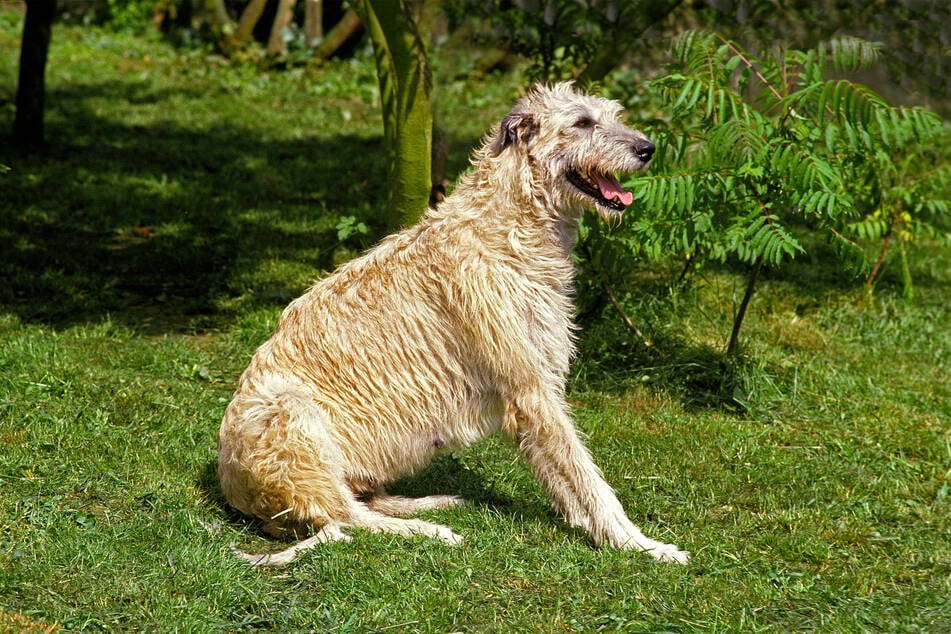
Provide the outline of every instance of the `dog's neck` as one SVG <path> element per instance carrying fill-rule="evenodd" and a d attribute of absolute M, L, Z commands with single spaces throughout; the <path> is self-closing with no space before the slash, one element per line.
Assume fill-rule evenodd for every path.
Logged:
<path fill-rule="evenodd" d="M 445 219 L 468 226 L 470 230 L 477 232 L 486 244 L 521 257 L 542 257 L 548 260 L 557 259 L 569 262 L 577 237 L 579 220 L 583 210 L 576 200 L 563 200 L 554 193 L 530 186 L 538 180 L 529 176 L 524 171 L 536 169 L 523 160 L 503 154 L 498 157 L 478 162 L 478 166 L 461 177 L 450 195 L 435 208 L 427 211 L 423 223 L 436 224 Z"/>

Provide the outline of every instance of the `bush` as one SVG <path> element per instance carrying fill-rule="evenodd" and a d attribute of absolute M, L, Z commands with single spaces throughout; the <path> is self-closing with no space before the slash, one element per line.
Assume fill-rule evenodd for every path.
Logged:
<path fill-rule="evenodd" d="M 97 10 L 97 19 L 105 25 L 117 30 L 141 33 L 153 24 L 156 15 L 166 7 L 172 0 L 103 0 Z"/>
<path fill-rule="evenodd" d="M 878 51 L 875 44 L 854 38 L 841 37 L 807 51 L 776 48 L 755 56 L 713 32 L 689 31 L 674 39 L 671 71 L 651 83 L 670 103 L 670 119 L 649 130 L 658 147 L 649 175 L 635 178 L 628 183 L 638 206 L 651 212 L 632 217 L 615 231 L 593 230 L 583 236 L 590 240 L 588 268 L 602 274 L 625 269 L 623 261 L 639 256 L 655 259 L 676 254 L 689 266 L 710 261 L 737 261 L 748 268 L 748 286 L 736 311 L 727 355 L 737 354 L 739 332 L 760 271 L 765 266 L 777 267 L 805 250 L 799 232 L 820 230 L 831 241 L 842 263 L 853 271 L 869 270 L 869 263 L 857 239 L 884 239 L 890 232 L 937 235 L 932 217 L 948 210 L 946 197 L 951 175 L 947 166 L 926 165 L 947 134 L 939 117 L 924 109 L 891 106 L 871 89 L 848 80 L 826 78 L 830 68 L 842 73 L 874 64 Z M 891 159 L 897 154 L 910 157 L 898 162 Z"/>

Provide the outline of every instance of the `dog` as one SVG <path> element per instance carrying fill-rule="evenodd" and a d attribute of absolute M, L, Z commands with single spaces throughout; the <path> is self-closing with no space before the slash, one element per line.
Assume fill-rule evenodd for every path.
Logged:
<path fill-rule="evenodd" d="M 533 87 L 485 138 L 457 187 L 416 225 L 396 233 L 320 281 L 285 309 L 273 336 L 256 351 L 224 415 L 218 439 L 220 488 L 231 506 L 262 521 L 268 534 L 308 538 L 275 555 L 237 554 L 255 565 L 281 565 L 293 559 L 300 550 L 328 541 L 349 539 L 347 528 L 434 538 L 453 545 L 463 539 L 446 526 L 401 516 L 462 503 L 458 497 L 441 495 L 413 499 L 386 494 L 383 486 L 426 465 L 437 453 L 463 449 L 499 430 L 512 440 L 566 522 L 587 532 L 596 544 L 645 552 L 661 561 L 686 564 L 690 553 L 647 537 L 631 522 L 573 427 L 565 397 L 566 377 L 573 352 L 572 295 L 575 271 L 570 257 L 584 206 L 593 207 L 606 220 L 616 219 L 633 200 L 614 175 L 645 170 L 656 148 L 643 134 L 619 123 L 619 103 L 579 92 L 571 83 Z"/>

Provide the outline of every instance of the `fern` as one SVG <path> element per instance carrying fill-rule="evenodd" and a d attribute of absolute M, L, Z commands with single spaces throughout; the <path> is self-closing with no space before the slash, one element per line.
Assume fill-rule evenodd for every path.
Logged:
<path fill-rule="evenodd" d="M 860 38 L 848 36 L 840 36 L 829 41 L 827 45 L 821 44 L 817 49 L 824 53 L 826 46 L 830 49 L 833 67 L 838 72 L 854 71 L 871 67 L 879 58 L 881 44 L 864 40 Z"/>
<path fill-rule="evenodd" d="M 712 57 L 715 53 L 716 36 L 712 33 L 696 30 L 689 30 L 680 34 L 673 40 L 671 50 L 677 64 L 685 68 L 687 74 L 697 76 L 709 69 L 712 63 Z"/>
<path fill-rule="evenodd" d="M 768 141 L 763 135 L 763 126 L 761 120 L 757 117 L 748 118 L 732 118 L 710 129 L 709 141 L 712 146 L 712 152 L 718 161 L 730 165 L 740 165 L 750 162 L 760 162 L 764 157 L 768 148 Z"/>
<path fill-rule="evenodd" d="M 873 213 L 857 221 L 848 223 L 846 226 L 849 232 L 861 239 L 869 240 L 882 238 L 887 233 L 889 226 L 880 209 Z"/>
<path fill-rule="evenodd" d="M 628 183 L 640 209 L 649 210 L 626 222 L 608 238 L 612 262 L 623 252 L 658 259 L 674 252 L 694 261 L 735 259 L 750 266 L 750 279 L 742 306 L 747 306 L 761 266 L 778 267 L 804 250 L 792 227 L 809 226 L 825 231 L 849 268 L 871 270 L 871 280 L 883 264 L 890 241 L 926 236 L 943 239 L 933 219 L 948 212 L 951 174 L 945 166 L 935 167 L 924 148 L 946 146 L 946 130 L 940 118 L 923 108 L 894 108 L 873 90 L 845 78 L 828 79 L 827 73 L 833 69 L 841 73 L 869 67 L 878 59 L 880 45 L 849 37 L 839 37 L 808 51 L 776 49 L 755 56 L 716 34 L 699 31 L 681 33 L 672 43 L 674 66 L 651 85 L 669 100 L 669 120 L 651 132 L 658 147 L 650 176 L 636 178 Z M 868 263 L 861 245 L 877 240 L 881 242 L 876 261 Z M 737 313 L 729 353 L 735 352 L 735 342 L 745 309 Z"/>
<path fill-rule="evenodd" d="M 852 125 L 868 126 L 875 113 L 888 107 L 883 99 L 866 87 L 847 80 L 831 80 L 824 83 L 818 93 L 817 103 L 818 117 L 818 125 L 822 125 L 827 115 L 834 120 L 847 122 Z"/>

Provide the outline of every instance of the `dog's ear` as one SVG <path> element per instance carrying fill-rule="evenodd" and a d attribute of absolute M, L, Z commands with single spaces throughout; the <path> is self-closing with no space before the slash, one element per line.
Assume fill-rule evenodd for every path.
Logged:
<path fill-rule="evenodd" d="M 514 109 L 502 119 L 498 135 L 493 145 L 493 155 L 497 156 L 506 148 L 513 145 L 527 145 L 537 133 L 538 125 L 531 113 L 518 109 Z"/>

